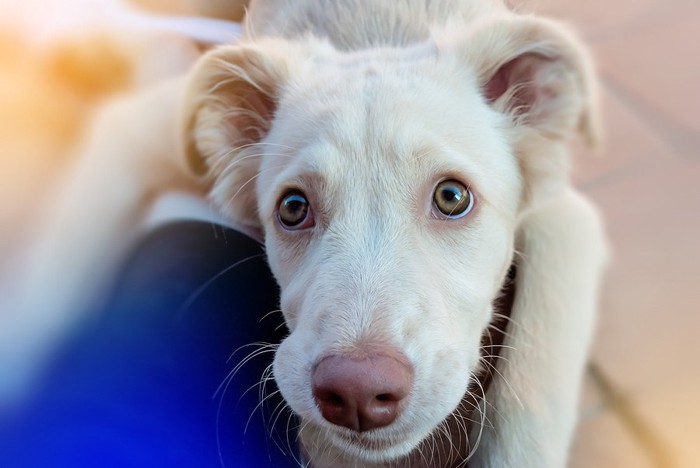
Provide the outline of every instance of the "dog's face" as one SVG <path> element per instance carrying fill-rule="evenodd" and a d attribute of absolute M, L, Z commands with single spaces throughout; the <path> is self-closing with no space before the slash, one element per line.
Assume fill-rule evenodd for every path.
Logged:
<path fill-rule="evenodd" d="M 284 43 L 219 51 L 196 72 L 195 101 L 191 117 L 195 158 L 216 177 L 213 196 L 226 212 L 259 231 L 265 242 L 269 263 L 281 287 L 281 307 L 291 334 L 281 343 L 274 360 L 274 376 L 287 403 L 302 418 L 314 453 L 336 449 L 356 460 L 387 461 L 408 454 L 457 407 L 479 366 L 481 336 L 491 320 L 492 305 L 512 260 L 518 216 L 547 185 L 562 183 L 561 161 L 554 155 L 536 155 L 526 162 L 522 153 L 556 145 L 542 136 L 547 116 L 567 128 L 580 118 L 581 106 L 557 113 L 540 101 L 562 92 L 564 84 L 536 81 L 556 61 L 529 51 L 464 61 L 469 54 L 488 54 L 473 46 L 451 48 L 436 41 L 407 49 L 387 49 L 343 55 L 324 44 L 289 45 Z M 580 86 L 567 74 L 565 86 Z"/>
<path fill-rule="evenodd" d="M 257 183 L 257 197 L 269 262 L 282 289 L 281 306 L 291 333 L 276 353 L 274 375 L 290 408 L 311 424 L 328 429 L 327 435 L 338 445 L 363 457 L 376 458 L 405 454 L 419 442 L 457 406 L 479 361 L 479 339 L 490 317 L 492 303 L 511 260 L 514 226 L 521 190 L 519 167 L 501 130 L 503 118 L 485 103 L 476 86 L 466 87 L 458 80 L 445 80 L 441 75 L 450 75 L 449 64 L 441 69 L 429 50 L 421 57 L 412 57 L 412 62 L 394 61 L 380 53 L 343 68 L 341 80 L 336 65 L 318 66 L 314 77 L 307 76 L 292 85 L 290 95 L 281 99 L 275 122 L 259 149 L 264 152 Z M 394 356 L 405 363 L 410 381 L 397 418 L 390 424 L 362 433 L 325 420 L 314 392 L 314 374 L 319 363 L 329 356 L 347 356 L 361 360 L 376 355 Z"/>

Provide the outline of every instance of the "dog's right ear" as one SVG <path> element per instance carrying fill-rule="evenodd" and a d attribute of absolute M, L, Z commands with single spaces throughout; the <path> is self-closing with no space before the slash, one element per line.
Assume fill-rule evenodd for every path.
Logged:
<path fill-rule="evenodd" d="M 219 166 L 235 159 L 231 153 L 241 146 L 258 142 L 265 136 L 275 112 L 280 87 L 286 80 L 288 73 L 286 59 L 270 53 L 275 48 L 264 50 L 257 46 L 222 46 L 204 55 L 195 67 L 189 79 L 185 100 L 184 127 L 184 147 L 187 165 L 197 176 L 205 176 L 212 173 Z"/>
<path fill-rule="evenodd" d="M 255 147 L 267 134 L 276 111 L 281 89 L 288 80 L 290 63 L 295 59 L 296 50 L 287 43 L 273 41 L 246 45 L 222 46 L 204 55 L 197 64 L 190 75 L 185 94 L 182 134 L 183 151 L 190 171 L 214 186 L 212 197 L 234 220 L 254 228 L 258 227 L 255 193 L 255 184 L 251 183 L 259 172 L 261 152 L 259 147 Z"/>

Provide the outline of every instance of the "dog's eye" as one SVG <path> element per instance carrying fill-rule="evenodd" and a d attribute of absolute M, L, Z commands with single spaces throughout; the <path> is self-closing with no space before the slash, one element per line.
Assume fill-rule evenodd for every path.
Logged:
<path fill-rule="evenodd" d="M 285 194 L 281 199 L 278 208 L 278 218 L 281 224 L 286 228 L 296 230 L 305 229 L 313 226 L 314 222 L 312 213 L 309 202 L 303 193 L 297 190 L 293 190 Z"/>
<path fill-rule="evenodd" d="M 462 183 L 452 179 L 441 181 L 436 188 L 433 197 L 434 204 L 438 211 L 443 215 L 450 218 L 459 218 L 467 214 L 472 210 L 474 203 L 474 197 L 470 190 Z"/>

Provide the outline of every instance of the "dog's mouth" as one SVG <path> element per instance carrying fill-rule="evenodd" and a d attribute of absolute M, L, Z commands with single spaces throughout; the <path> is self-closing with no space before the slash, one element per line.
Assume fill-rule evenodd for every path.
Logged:
<path fill-rule="evenodd" d="M 336 446 L 345 452 L 358 458 L 373 462 L 380 462 L 389 460 L 404 456 L 410 452 L 423 438 L 417 434 L 405 434 L 401 437 L 394 438 L 381 436 L 373 433 L 362 433 L 341 430 L 333 431 L 332 437 Z"/>
<path fill-rule="evenodd" d="M 381 439 L 376 437 L 372 437 L 362 433 L 352 433 L 350 434 L 338 434 L 338 437 L 344 442 L 350 445 L 353 445 L 369 451 L 385 451 L 397 445 L 397 441 L 386 439 Z"/>

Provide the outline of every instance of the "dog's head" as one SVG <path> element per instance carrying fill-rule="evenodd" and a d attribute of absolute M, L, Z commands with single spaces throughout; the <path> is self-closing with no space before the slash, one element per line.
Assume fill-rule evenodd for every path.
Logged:
<path fill-rule="evenodd" d="M 270 265 L 281 287 L 281 308 L 291 333 L 277 350 L 273 374 L 286 401 L 315 435 L 309 451 L 335 449 L 357 459 L 380 461 L 403 456 L 417 446 L 457 407 L 480 364 L 480 339 L 492 317 L 492 305 L 512 261 L 517 224 L 523 213 L 565 185 L 567 177 L 562 141 L 577 128 L 592 135 L 590 66 L 576 42 L 553 23 L 531 18 L 514 17 L 485 21 L 466 32 L 440 35 L 409 48 L 387 48 L 349 53 L 336 51 L 327 43 L 310 39 L 296 43 L 268 39 L 243 45 L 222 47 L 206 55 L 194 71 L 187 101 L 186 154 L 194 170 L 212 179 L 212 197 L 225 213 L 259 233 L 265 244 Z"/>

